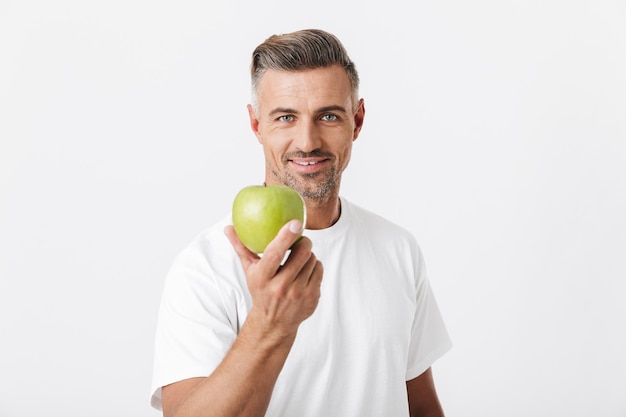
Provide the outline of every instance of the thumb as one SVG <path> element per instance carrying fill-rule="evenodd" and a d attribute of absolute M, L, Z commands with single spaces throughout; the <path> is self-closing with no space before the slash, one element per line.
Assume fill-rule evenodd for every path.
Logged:
<path fill-rule="evenodd" d="M 303 230 L 303 223 L 296 219 L 289 221 L 281 228 L 276 236 L 267 246 L 264 252 L 264 256 L 269 251 L 275 250 L 284 253 L 293 245 L 300 236 Z"/>
<path fill-rule="evenodd" d="M 303 223 L 298 220 L 289 220 L 280 230 L 274 239 L 266 247 L 261 260 L 262 266 L 268 272 L 272 271 L 275 272 L 281 264 L 287 251 L 293 246 L 296 241 L 300 239 L 303 228 Z"/>

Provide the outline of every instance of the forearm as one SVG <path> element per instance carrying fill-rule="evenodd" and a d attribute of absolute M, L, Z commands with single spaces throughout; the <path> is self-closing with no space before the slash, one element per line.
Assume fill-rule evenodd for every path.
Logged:
<path fill-rule="evenodd" d="M 407 381 L 407 389 L 410 413 L 410 417 L 444 417 L 444 412 L 440 403 L 435 387 L 431 368 L 429 368 L 419 376 L 411 380 Z"/>
<path fill-rule="evenodd" d="M 232 226 L 225 227 L 225 231 L 239 257 L 246 274 L 247 282 L 252 298 L 252 307 L 233 345 L 218 367 L 207 378 L 193 378 L 175 383 L 163 388 L 162 397 L 165 417 L 207 417 L 216 416 L 261 417 L 265 415 L 277 379 L 294 342 L 299 325 L 314 312 L 319 300 L 323 268 L 311 250 L 312 242 L 304 236 L 294 245 L 302 226 L 301 222 L 293 221 L 283 227 L 277 237 L 270 243 L 261 257 L 247 249 L 238 238 Z M 292 248 L 286 261 L 282 263 L 286 253 Z"/>
<path fill-rule="evenodd" d="M 222 362 L 209 377 L 205 378 L 184 398 L 180 402 L 167 417 L 204 417 L 217 416 L 224 417 L 233 416 L 248 417 L 264 416 L 266 410 L 270 400 L 275 383 L 281 371 L 295 338 L 295 334 L 283 336 L 279 338 L 269 337 L 261 333 L 250 322 L 243 326 L 237 339 Z"/>

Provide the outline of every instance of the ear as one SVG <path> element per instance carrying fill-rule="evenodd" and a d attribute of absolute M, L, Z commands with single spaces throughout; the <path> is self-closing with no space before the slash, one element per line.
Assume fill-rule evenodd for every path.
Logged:
<path fill-rule="evenodd" d="M 355 128 L 353 134 L 353 142 L 357 139 L 362 128 L 364 121 L 365 112 L 364 99 L 360 98 L 357 109 L 354 115 Z"/>
<path fill-rule="evenodd" d="M 260 123 L 259 120 L 254 111 L 251 104 L 247 104 L 248 115 L 249 113 L 250 126 L 258 141 L 262 144 L 261 134 L 259 128 Z"/>

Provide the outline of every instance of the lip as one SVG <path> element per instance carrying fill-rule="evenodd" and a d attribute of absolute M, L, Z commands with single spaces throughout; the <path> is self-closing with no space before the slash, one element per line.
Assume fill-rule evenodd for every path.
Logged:
<path fill-rule="evenodd" d="M 311 173 L 316 172 L 323 168 L 327 164 L 329 160 L 326 158 L 315 157 L 313 158 L 295 158 L 287 160 L 292 168 L 299 172 L 306 173 Z"/>

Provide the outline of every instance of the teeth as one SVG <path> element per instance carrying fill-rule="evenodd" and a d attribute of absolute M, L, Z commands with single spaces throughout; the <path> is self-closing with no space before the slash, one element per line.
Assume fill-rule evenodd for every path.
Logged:
<path fill-rule="evenodd" d="M 306 166 L 309 165 L 313 165 L 317 163 L 318 162 L 311 162 L 313 161 L 308 162 L 294 161 L 295 162 L 300 165 Z"/>

